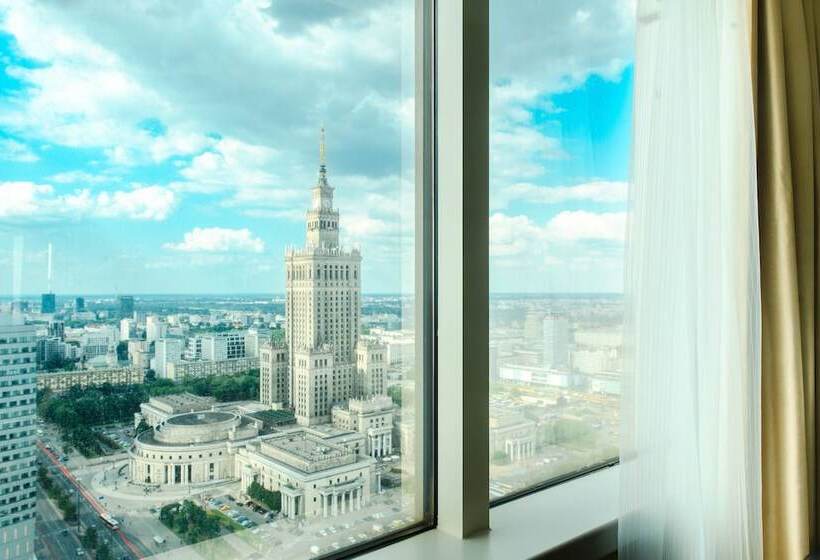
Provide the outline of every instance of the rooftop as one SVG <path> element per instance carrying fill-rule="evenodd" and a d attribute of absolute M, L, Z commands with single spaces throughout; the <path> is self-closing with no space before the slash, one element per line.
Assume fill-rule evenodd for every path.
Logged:
<path fill-rule="evenodd" d="M 187 426 L 206 425 L 223 422 L 233 419 L 236 415 L 226 412 L 194 412 L 170 417 L 166 420 L 166 424 L 175 425 Z"/>

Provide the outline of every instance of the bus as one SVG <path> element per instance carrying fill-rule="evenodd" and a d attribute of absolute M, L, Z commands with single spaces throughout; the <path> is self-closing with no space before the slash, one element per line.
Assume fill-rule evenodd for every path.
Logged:
<path fill-rule="evenodd" d="M 107 526 L 113 530 L 119 530 L 119 524 L 117 520 L 107 512 L 102 512 L 104 513 L 100 513 L 100 517 Z"/>

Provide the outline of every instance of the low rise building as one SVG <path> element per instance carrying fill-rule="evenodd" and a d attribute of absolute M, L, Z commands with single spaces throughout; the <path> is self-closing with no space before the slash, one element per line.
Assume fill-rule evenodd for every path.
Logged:
<path fill-rule="evenodd" d="M 211 410 L 217 401 L 212 397 L 199 396 L 189 393 L 183 393 L 149 398 L 149 402 L 140 404 L 140 412 L 135 414 L 134 426 L 138 426 L 142 419 L 152 428 L 160 424 L 172 416 L 184 413 L 198 412 Z"/>
<path fill-rule="evenodd" d="M 165 369 L 165 378 L 173 380 L 181 380 L 187 377 L 207 377 L 219 375 L 234 375 L 244 373 L 250 370 L 259 368 L 259 358 L 239 358 L 214 361 L 198 360 L 200 361 L 184 361 L 168 363 Z"/>
<path fill-rule="evenodd" d="M 523 415 L 513 412 L 495 410 L 491 409 L 489 420 L 489 444 L 490 455 L 501 452 L 505 453 L 511 462 L 518 462 L 531 457 L 535 454 L 536 436 L 536 423 L 523 417 Z"/>
<path fill-rule="evenodd" d="M 133 367 L 125 367 L 123 368 L 97 369 L 80 370 L 48 373 L 40 373 L 37 378 L 37 387 L 39 391 L 49 389 L 55 393 L 62 393 L 75 386 L 83 388 L 105 384 L 120 385 L 144 383 L 144 370 Z"/>

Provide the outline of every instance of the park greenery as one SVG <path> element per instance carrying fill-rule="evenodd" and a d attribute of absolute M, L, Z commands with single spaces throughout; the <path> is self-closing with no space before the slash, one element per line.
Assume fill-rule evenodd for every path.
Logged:
<path fill-rule="evenodd" d="M 216 512 L 209 512 L 189 500 L 183 501 L 185 502 L 169 504 L 160 509 L 160 521 L 178 536 L 185 544 L 194 544 L 217 537 L 222 533 L 223 529 L 227 532 L 234 532 L 235 524 L 228 518 Z"/>
<path fill-rule="evenodd" d="M 144 384 L 116 385 L 106 384 L 83 388 L 75 386 L 58 395 L 47 389 L 37 393 L 38 416 L 60 428 L 63 441 L 87 457 L 97 457 L 118 449 L 117 444 L 93 428 L 101 425 L 130 423 L 142 403 L 148 401 L 150 397 L 189 392 L 197 395 L 214 397 L 217 401 L 224 402 L 236 400 L 254 400 L 258 398 L 259 378 L 258 370 L 251 370 L 245 373 L 233 376 L 216 376 L 183 380 L 179 382 L 147 376 Z"/>
<path fill-rule="evenodd" d="M 249 485 L 247 493 L 249 497 L 260 505 L 273 512 L 278 512 L 281 508 L 281 493 L 277 491 L 271 491 L 265 488 L 257 482 L 255 481 Z"/>
<path fill-rule="evenodd" d="M 38 470 L 38 479 L 40 487 L 44 490 L 46 494 L 58 507 L 62 513 L 64 520 L 68 522 L 77 520 L 77 510 L 69 495 L 58 485 L 54 481 L 48 473 L 47 469 L 41 466 Z"/>

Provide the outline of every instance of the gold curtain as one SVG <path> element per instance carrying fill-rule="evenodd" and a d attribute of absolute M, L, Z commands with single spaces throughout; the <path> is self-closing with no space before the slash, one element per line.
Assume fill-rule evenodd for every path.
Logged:
<path fill-rule="evenodd" d="M 752 0 L 756 109 L 762 305 L 762 406 L 763 530 L 764 560 L 802 560 L 820 545 L 818 526 L 818 475 L 817 438 L 820 433 L 820 403 L 817 364 L 820 330 L 818 307 L 820 303 L 820 127 L 820 94 L 818 72 L 820 25 L 820 0 Z"/>

